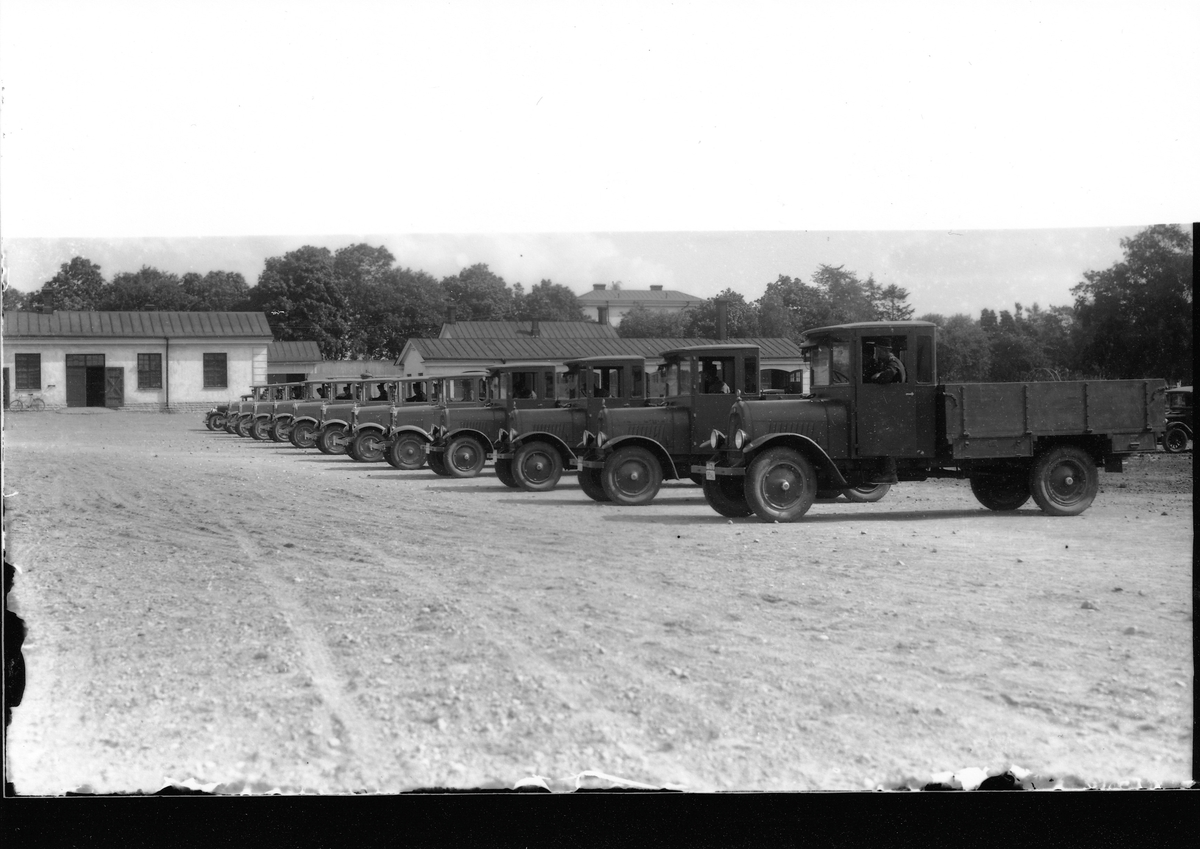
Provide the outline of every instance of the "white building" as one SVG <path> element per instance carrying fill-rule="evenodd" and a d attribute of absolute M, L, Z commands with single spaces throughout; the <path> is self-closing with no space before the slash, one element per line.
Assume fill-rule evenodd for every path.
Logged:
<path fill-rule="evenodd" d="M 653 285 L 647 290 L 625 289 L 609 289 L 606 284 L 593 284 L 593 290 L 578 297 L 579 304 L 586 317 L 599 323 L 617 326 L 623 317 L 636 306 L 643 306 L 650 310 L 668 313 L 679 312 L 686 308 L 702 305 L 704 299 L 676 290 L 666 290 L 660 285 Z"/>

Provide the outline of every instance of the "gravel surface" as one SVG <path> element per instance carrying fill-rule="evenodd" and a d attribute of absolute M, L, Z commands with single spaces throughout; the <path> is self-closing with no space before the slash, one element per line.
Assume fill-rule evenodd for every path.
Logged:
<path fill-rule="evenodd" d="M 1079 518 L 1050 518 L 1031 505 L 1009 515 L 986 511 L 959 480 L 899 485 L 879 504 L 818 503 L 801 524 L 777 525 L 718 517 L 693 485 L 668 485 L 648 507 L 624 508 L 590 502 L 569 475 L 554 492 L 531 494 L 502 487 L 489 468 L 475 480 L 452 480 L 206 431 L 198 416 L 91 411 L 6 415 L 3 460 L 18 581 L 9 601 L 27 621 L 27 689 L 9 730 L 8 776 L 21 794 L 152 790 L 182 780 L 228 792 L 401 790 L 425 787 L 508 787 L 533 774 L 563 789 L 585 770 L 682 789 L 841 790 L 921 785 L 946 771 L 1024 768 L 1061 786 L 1187 781 L 1192 755 L 1192 454 L 1128 459 L 1125 474 L 1104 475 L 1096 504 Z"/>

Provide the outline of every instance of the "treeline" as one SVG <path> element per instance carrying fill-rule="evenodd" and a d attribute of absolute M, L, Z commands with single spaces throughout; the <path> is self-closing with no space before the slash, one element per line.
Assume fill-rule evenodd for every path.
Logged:
<path fill-rule="evenodd" d="M 99 266 L 82 257 L 75 257 L 37 291 L 26 295 L 6 287 L 3 309 L 134 310 L 251 310 L 265 313 L 278 340 L 317 340 L 326 359 L 396 358 L 409 338 L 436 336 L 452 304 L 459 320 L 583 320 L 577 296 L 566 286 L 543 280 L 526 292 L 520 283 L 511 285 L 480 263 L 439 280 L 426 272 L 400 267 L 387 248 L 358 244 L 336 250 L 307 246 L 267 260 L 255 286 L 249 287 L 241 274 L 221 271 L 176 275 L 147 266 L 105 280 Z M 938 372 L 945 381 L 997 381 L 1159 377 L 1190 384 L 1192 377 L 1193 239 L 1178 225 L 1155 225 L 1121 242 L 1125 257 L 1108 269 L 1086 272 L 1072 291 L 1073 305 L 981 311 L 980 316 L 923 314 L 919 318 L 939 324 Z M 717 301 L 727 303 L 727 335 L 798 338 L 805 329 L 847 322 L 913 318 L 907 289 L 881 285 L 841 266 L 821 265 L 808 281 L 780 274 L 754 302 L 729 289 L 693 308 L 670 314 L 639 307 L 626 314 L 617 329 L 622 337 L 717 337 Z"/>
<path fill-rule="evenodd" d="M 1171 382 L 1192 382 L 1193 239 L 1178 225 L 1155 225 L 1121 242 L 1125 258 L 1104 271 L 1085 271 L 1083 280 L 1072 289 L 1073 305 L 1042 307 L 1035 303 L 1027 308 L 1018 302 L 1012 311 L 983 309 L 980 316 L 925 314 L 917 318 L 939 324 L 938 367 L 940 380 L 974 382 L 1111 378 L 1163 378 Z M 718 298 L 726 302 L 728 335 L 798 338 L 804 329 L 849 322 L 912 319 L 914 310 L 907 304 L 908 292 L 895 286 L 881 287 L 869 276 L 865 281 L 843 267 L 821 265 L 809 282 L 782 275 L 753 303 L 731 290 L 681 313 L 664 314 L 642 307 L 630 310 L 617 329 L 623 337 L 686 336 L 715 337 Z"/>

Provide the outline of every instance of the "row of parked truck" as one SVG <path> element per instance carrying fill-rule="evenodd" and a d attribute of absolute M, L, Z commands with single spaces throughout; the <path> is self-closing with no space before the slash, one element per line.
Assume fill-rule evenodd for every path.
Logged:
<path fill-rule="evenodd" d="M 565 369 L 548 362 L 513 363 L 451 375 L 320 380 L 252 387 L 252 393 L 207 413 L 207 426 L 250 438 L 283 442 L 364 463 L 385 462 L 402 471 L 427 467 L 442 477 L 474 477 L 491 461 L 501 484 L 534 492 L 554 489 L 572 468 L 583 491 L 593 500 L 633 506 L 652 502 L 664 480 L 690 480 L 702 487 L 707 503 L 720 515 L 786 522 L 799 520 L 817 499 L 878 502 L 896 483 L 942 477 L 966 478 L 977 501 L 990 510 L 1016 510 L 1032 499 L 1043 512 L 1061 517 L 1086 511 L 1097 493 L 1100 469 L 1120 473 L 1124 456 L 1157 449 L 1166 429 L 1164 380 L 1142 380 L 1009 383 L 938 383 L 936 364 L 936 326 L 926 321 L 856 323 L 813 329 L 804 334 L 809 391 L 795 395 L 762 387 L 759 349 L 744 345 L 705 345 L 663 351 L 659 368 L 650 373 L 638 357 L 586 357 L 565 362 Z M 901 364 L 881 383 L 876 349 L 885 350 Z"/>

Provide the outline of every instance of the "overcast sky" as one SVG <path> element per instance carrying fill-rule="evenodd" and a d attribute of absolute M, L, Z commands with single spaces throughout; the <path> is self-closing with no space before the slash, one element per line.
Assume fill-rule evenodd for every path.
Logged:
<path fill-rule="evenodd" d="M 7 284 L 33 291 L 75 254 L 98 262 L 107 277 L 148 264 L 171 272 L 232 270 L 255 282 L 266 258 L 305 245 L 385 244 L 402 265 L 442 277 L 478 261 L 527 288 L 545 277 L 581 293 L 595 283 L 660 284 L 706 298 L 729 286 L 753 300 L 779 273 L 807 278 L 823 262 L 907 288 L 918 314 L 1068 303 L 1085 270 L 1105 268 L 1120 257 L 1119 240 L 1152 223 L 1195 221 L 1200 197 L 1200 111 L 1186 106 L 1200 67 L 1192 40 L 1200 28 L 1200 3 L 1091 3 L 1085 16 L 1074 3 L 728 3 L 357 2 L 151 3 L 132 0 L 0 0 L 0 228 Z"/>

